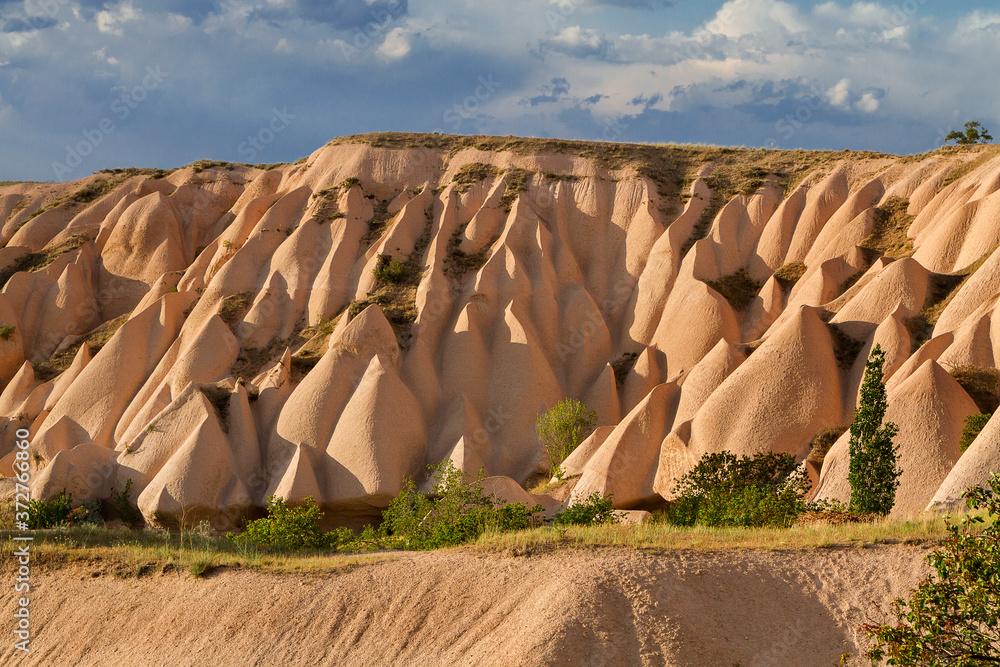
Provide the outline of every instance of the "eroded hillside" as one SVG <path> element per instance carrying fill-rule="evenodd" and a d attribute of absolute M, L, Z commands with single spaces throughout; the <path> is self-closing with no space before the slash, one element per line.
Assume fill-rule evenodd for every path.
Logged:
<path fill-rule="evenodd" d="M 221 530 L 260 510 L 271 493 L 292 500 L 315 496 L 334 522 L 375 515 L 400 491 L 404 475 L 422 477 L 427 465 L 449 458 L 462 468 L 529 483 L 547 468 L 535 432 L 536 416 L 568 395 L 596 409 L 601 427 L 566 462 L 577 496 L 612 491 L 619 507 L 651 506 L 670 495 L 672 481 L 707 451 L 783 451 L 807 460 L 822 496 L 846 499 L 846 438 L 868 353 L 877 342 L 887 353 L 889 418 L 900 425 L 903 477 L 895 513 L 906 514 L 951 501 L 998 464 L 998 419 L 962 454 L 958 443 L 966 416 L 996 409 L 996 369 L 1000 362 L 1000 193 L 1000 152 L 990 147 L 904 158 L 883 155 L 615 145 L 516 139 L 371 135 L 334 141 L 296 165 L 249 166 L 202 162 L 173 172 L 134 170 L 100 173 L 76 183 L 11 185 L 0 188 L 0 282 L 1 474 L 11 477 L 16 429 L 30 429 L 34 494 L 51 497 L 65 488 L 81 501 L 130 487 L 147 521 L 163 523 L 211 518 Z"/>

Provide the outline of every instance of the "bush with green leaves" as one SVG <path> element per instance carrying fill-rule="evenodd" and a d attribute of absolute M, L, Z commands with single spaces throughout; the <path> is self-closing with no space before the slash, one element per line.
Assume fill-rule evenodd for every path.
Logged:
<path fill-rule="evenodd" d="M 72 510 L 72 497 L 64 489 L 57 497 L 51 500 L 38 499 L 30 500 L 27 505 L 28 521 L 27 521 L 29 529 L 47 529 L 66 524 Z"/>
<path fill-rule="evenodd" d="M 348 529 L 344 528 L 325 534 L 318 524 L 324 515 L 312 497 L 305 498 L 302 504 L 297 506 L 288 505 L 283 499 L 275 496 L 268 496 L 267 517 L 248 522 L 244 532 L 238 535 L 229 532 L 226 537 L 239 546 L 254 546 L 281 550 L 334 549 L 353 538 L 353 533 Z"/>
<path fill-rule="evenodd" d="M 882 424 L 887 408 L 887 398 L 883 379 L 884 353 L 880 346 L 876 344 L 866 364 L 859 404 L 850 431 L 848 480 L 851 488 L 850 509 L 855 514 L 887 515 L 895 503 L 895 496 L 901 474 L 898 446 L 891 442 L 898 431 L 897 425 L 890 422 Z"/>
<path fill-rule="evenodd" d="M 985 510 L 988 520 L 981 515 L 965 516 L 960 525 L 948 524 L 949 537 L 943 547 L 927 557 L 935 573 L 927 577 L 906 599 L 897 599 L 890 609 L 896 620 L 885 623 L 868 623 L 861 627 L 874 643 L 866 655 L 874 662 L 886 660 L 887 664 L 905 667 L 968 667 L 1000 664 L 1000 522 L 1000 478 L 992 473 L 986 487 L 975 487 L 966 491 L 964 496 L 971 511 Z M 977 534 L 969 528 L 985 523 L 985 528 Z"/>
<path fill-rule="evenodd" d="M 613 509 L 613 494 L 604 495 L 595 492 L 581 501 L 567 507 L 554 516 L 553 523 L 558 526 L 563 525 L 600 525 L 620 522 Z"/>
<path fill-rule="evenodd" d="M 537 418 L 536 425 L 539 440 L 550 459 L 553 475 L 559 478 L 563 476 L 559 465 L 593 432 L 597 420 L 596 412 L 590 409 L 582 402 L 568 397 Z"/>
<path fill-rule="evenodd" d="M 985 427 L 993 414 L 981 413 L 979 414 L 970 415 L 965 419 L 961 438 L 959 444 L 961 452 L 965 452 L 968 448 Z"/>
<path fill-rule="evenodd" d="M 134 526 L 144 521 L 142 513 L 138 509 L 129 499 L 129 494 L 133 483 L 132 479 L 127 479 L 123 492 L 116 492 L 113 488 L 111 491 L 110 501 L 118 516 L 121 521 L 128 526 Z"/>
<path fill-rule="evenodd" d="M 767 452 L 738 457 L 729 451 L 705 454 L 695 466 L 675 483 L 675 498 L 667 504 L 662 516 L 665 522 L 678 526 L 703 525 L 713 527 L 733 526 L 748 527 L 773 526 L 790 526 L 806 507 L 804 498 L 809 486 L 808 477 L 790 454 Z"/>
<path fill-rule="evenodd" d="M 953 141 L 958 145 L 967 145 L 986 144 L 991 142 L 994 139 L 981 123 L 977 121 L 965 122 L 964 131 L 952 131 L 946 137 L 946 143 Z"/>
<path fill-rule="evenodd" d="M 405 282 L 409 274 L 409 268 L 405 262 L 385 254 L 379 254 L 376 265 L 373 269 L 373 274 L 380 282 L 388 284 L 396 284 Z"/>
<path fill-rule="evenodd" d="M 475 540 L 488 530 L 506 532 L 530 528 L 538 522 L 533 517 L 543 509 L 538 505 L 529 508 L 522 503 L 503 503 L 493 495 L 486 495 L 482 485 L 486 473 L 482 471 L 471 480 L 448 459 L 435 466 L 430 466 L 433 489 L 430 498 L 419 492 L 411 478 L 405 478 L 402 491 L 383 514 L 382 529 L 402 547 L 414 549 L 431 549 L 462 544 Z"/>

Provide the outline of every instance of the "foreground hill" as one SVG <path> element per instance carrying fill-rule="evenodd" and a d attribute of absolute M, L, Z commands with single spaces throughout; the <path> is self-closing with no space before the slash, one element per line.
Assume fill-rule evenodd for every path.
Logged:
<path fill-rule="evenodd" d="M 708 451 L 783 451 L 807 459 L 821 496 L 846 499 L 846 438 L 868 353 L 877 342 L 887 353 L 889 417 L 900 425 L 903 476 L 895 514 L 917 513 L 933 502 L 947 505 L 997 463 L 996 419 L 963 455 L 958 443 L 966 416 L 995 410 L 1000 310 L 1000 154 L 993 146 L 907 158 L 873 154 L 643 146 L 503 138 L 367 135 L 334 141 L 295 165 L 253 166 L 203 162 L 176 171 L 120 170 L 65 184 L 15 184 L 0 188 L 0 384 L 0 475 L 13 476 L 15 430 L 30 429 L 34 495 L 52 497 L 65 487 L 78 502 L 131 487 L 131 497 L 151 524 L 211 519 L 220 530 L 236 526 L 274 494 L 295 501 L 313 495 L 333 522 L 348 523 L 379 514 L 409 475 L 421 477 L 427 464 L 449 458 L 464 470 L 508 477 L 528 487 L 548 468 L 534 431 L 537 416 L 568 395 L 597 410 L 600 428 L 567 462 L 573 496 L 613 492 L 618 507 L 652 507 L 669 497 L 673 480 Z"/>
<path fill-rule="evenodd" d="M 844 652 L 858 657 L 868 645 L 858 628 L 874 614 L 873 601 L 885 606 L 927 575 L 926 550 L 912 545 L 799 551 L 676 551 L 653 553 L 611 549 L 560 551 L 541 556 L 513 557 L 462 550 L 401 555 L 393 560 L 334 575 L 276 575 L 225 569 L 200 580 L 174 570 L 148 574 L 139 579 L 102 575 L 103 562 L 32 574 L 34 629 L 30 654 L 25 657 L 8 644 L 0 648 L 0 659 L 22 665 L 79 664 L 120 664 L 125 654 L 130 665 L 500 665 L 763 665 L 804 666 L 838 665 Z M 14 614 L 14 597 L 6 596 L 3 613 Z M 4 585 L 13 585 L 13 576 L 4 575 Z"/>

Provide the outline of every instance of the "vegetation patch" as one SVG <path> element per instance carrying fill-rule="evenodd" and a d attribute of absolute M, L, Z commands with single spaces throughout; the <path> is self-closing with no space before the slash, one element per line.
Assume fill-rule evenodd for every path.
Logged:
<path fill-rule="evenodd" d="M 909 201 L 898 197 L 892 197 L 883 206 L 874 208 L 875 214 L 875 222 L 873 231 L 859 246 L 873 256 L 871 261 L 878 257 L 884 256 L 894 258 L 909 257 L 914 251 L 911 240 L 907 235 L 907 231 L 915 218 L 907 213 Z"/>
<path fill-rule="evenodd" d="M 45 380 L 52 379 L 70 367 L 79 350 L 84 344 L 88 344 L 92 355 L 96 355 L 128 320 L 130 314 L 125 314 L 103 324 L 73 344 L 60 351 L 56 352 L 43 363 L 35 366 L 36 377 Z"/>
<path fill-rule="evenodd" d="M 633 368 L 639 355 L 636 353 L 625 353 L 611 364 L 615 376 L 616 384 L 619 388 L 623 387 L 627 377 Z"/>
<path fill-rule="evenodd" d="M 485 180 L 490 177 L 502 173 L 499 169 L 491 165 L 476 162 L 464 165 L 457 171 L 452 180 L 455 185 L 456 192 L 463 193 L 467 191 L 474 185 Z"/>
<path fill-rule="evenodd" d="M 992 415 L 988 413 L 979 413 L 981 414 L 970 415 L 965 419 L 961 438 L 959 443 L 961 452 L 965 452 L 985 427 Z"/>
<path fill-rule="evenodd" d="M 970 365 L 963 365 L 952 368 L 949 372 L 975 402 L 981 413 L 987 413 L 991 414 L 996 411 L 1000 402 L 1000 370 L 995 368 Z"/>
<path fill-rule="evenodd" d="M 24 254 L 0 271 L 0 288 L 6 285 L 10 278 L 18 272 L 33 272 L 41 270 L 47 267 L 60 257 L 82 246 L 91 240 L 86 234 L 76 234 L 57 246 Z"/>
<path fill-rule="evenodd" d="M 803 276 L 806 271 L 806 266 L 801 262 L 794 262 L 779 267 L 774 273 L 775 278 L 783 290 L 790 291 L 794 286 Z"/>
<path fill-rule="evenodd" d="M 841 327 L 836 324 L 828 323 L 827 325 L 833 340 L 834 346 L 834 351 L 838 366 L 842 370 L 850 370 L 864 345 L 864 341 L 855 339 L 848 335 Z"/>
<path fill-rule="evenodd" d="M 499 238 L 497 235 L 479 250 L 473 253 L 467 253 L 461 249 L 462 235 L 468 225 L 463 225 L 453 233 L 449 241 L 443 269 L 446 276 L 460 283 L 466 275 L 476 272 L 484 266 L 490 257 L 492 248 Z"/>
<path fill-rule="evenodd" d="M 706 283 L 726 299 L 736 312 L 743 312 L 757 295 L 762 285 L 752 278 L 744 268 L 740 268 L 736 273 Z"/>
<path fill-rule="evenodd" d="M 218 311 L 218 315 L 230 328 L 235 335 L 237 325 L 249 311 L 254 301 L 254 294 L 251 292 L 241 292 L 224 298 L 220 303 Z"/>
<path fill-rule="evenodd" d="M 951 170 L 945 177 L 940 187 L 939 191 L 949 186 L 958 180 L 971 173 L 1000 155 L 1000 147 L 996 146 L 990 146 L 983 149 L 978 150 L 979 154 L 974 160 L 967 161 Z"/>
<path fill-rule="evenodd" d="M 568 397 L 537 418 L 536 425 L 539 440 L 549 459 L 553 476 L 557 478 L 562 478 L 561 464 L 594 430 L 597 420 L 596 412 L 590 409 L 582 402 Z"/>
<path fill-rule="evenodd" d="M 374 210 L 372 219 L 368 223 L 368 228 L 360 243 L 360 250 L 363 252 L 368 248 L 383 235 L 395 217 L 388 214 L 388 201 L 377 201 L 374 205 Z"/>
<path fill-rule="evenodd" d="M 199 388 L 212 405 L 214 409 L 220 425 L 223 431 L 228 433 L 229 427 L 229 408 L 230 398 L 232 394 L 231 390 L 225 385 L 218 384 L 205 386 Z"/>
<path fill-rule="evenodd" d="M 804 500 L 809 483 L 805 472 L 799 469 L 793 456 L 789 454 L 766 452 L 739 457 L 729 452 L 705 454 L 697 465 L 675 482 L 675 498 L 656 516 L 658 521 L 677 526 L 742 527 L 790 527 L 807 507 Z"/>
<path fill-rule="evenodd" d="M 225 161 L 215 161 L 206 159 L 197 161 L 189 165 L 195 174 L 214 168 L 220 168 L 228 171 L 234 169 L 235 165 L 232 163 Z"/>
<path fill-rule="evenodd" d="M 329 188 L 313 193 L 312 198 L 319 200 L 314 213 L 314 219 L 320 223 L 325 223 L 334 220 L 344 218 L 344 214 L 340 211 L 338 206 L 340 191 L 336 188 Z"/>
<path fill-rule="evenodd" d="M 379 254 L 376 261 L 376 265 L 372 270 L 374 275 L 377 280 L 385 284 L 395 285 L 404 284 L 411 282 L 411 268 L 406 262 L 385 254 Z"/>
<path fill-rule="evenodd" d="M 412 285 L 383 285 L 363 299 L 353 301 L 349 304 L 348 311 L 352 319 L 358 315 L 371 305 L 377 305 L 381 310 L 394 329 L 401 348 L 406 349 L 411 335 L 412 324 L 417 320 L 416 295 L 416 287 Z"/>
<path fill-rule="evenodd" d="M 557 173 L 545 171 L 543 174 L 546 179 L 558 182 L 575 182 L 581 180 L 581 176 L 573 174 Z"/>
<path fill-rule="evenodd" d="M 505 191 L 499 202 L 505 212 L 509 213 L 514 203 L 522 192 L 527 191 L 530 177 L 532 176 L 532 172 L 515 167 L 510 169 L 506 173 L 506 186 Z"/>
<path fill-rule="evenodd" d="M 4 324 L 0 326 L 0 340 L 7 341 L 11 339 L 17 328 L 11 325 Z"/>
<path fill-rule="evenodd" d="M 818 466 L 822 466 L 828 453 L 836 442 L 848 429 L 845 427 L 838 427 L 823 431 L 814 436 L 810 443 L 810 451 L 806 460 L 816 464 Z"/>
<path fill-rule="evenodd" d="M 279 361 L 289 343 L 275 337 L 266 346 L 259 348 L 242 347 L 230 372 L 238 380 L 249 380 L 258 375 L 265 366 L 272 365 Z"/>

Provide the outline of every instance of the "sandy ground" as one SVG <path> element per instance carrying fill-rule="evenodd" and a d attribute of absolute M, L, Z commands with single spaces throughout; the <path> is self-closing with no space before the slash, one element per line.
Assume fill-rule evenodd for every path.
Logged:
<path fill-rule="evenodd" d="M 858 627 L 869 615 L 872 601 L 886 602 L 910 589 L 928 572 L 923 549 L 912 545 L 794 551 L 674 551 L 657 553 L 612 549 L 567 551 L 520 557 L 458 551 L 405 554 L 394 560 L 334 575 L 274 575 L 224 569 L 197 580 L 185 572 L 158 573 L 140 578 L 92 577 L 92 571 L 78 566 L 33 574 L 32 619 L 35 635 L 28 656 L 14 650 L 10 631 L 3 631 L 0 665 L 210 665 L 214 667 L 260 665 L 630 665 L 809 666 L 837 665 L 842 653 L 859 651 Z M 10 628 L 14 610 L 13 577 L 4 577 L 3 626 Z"/>

